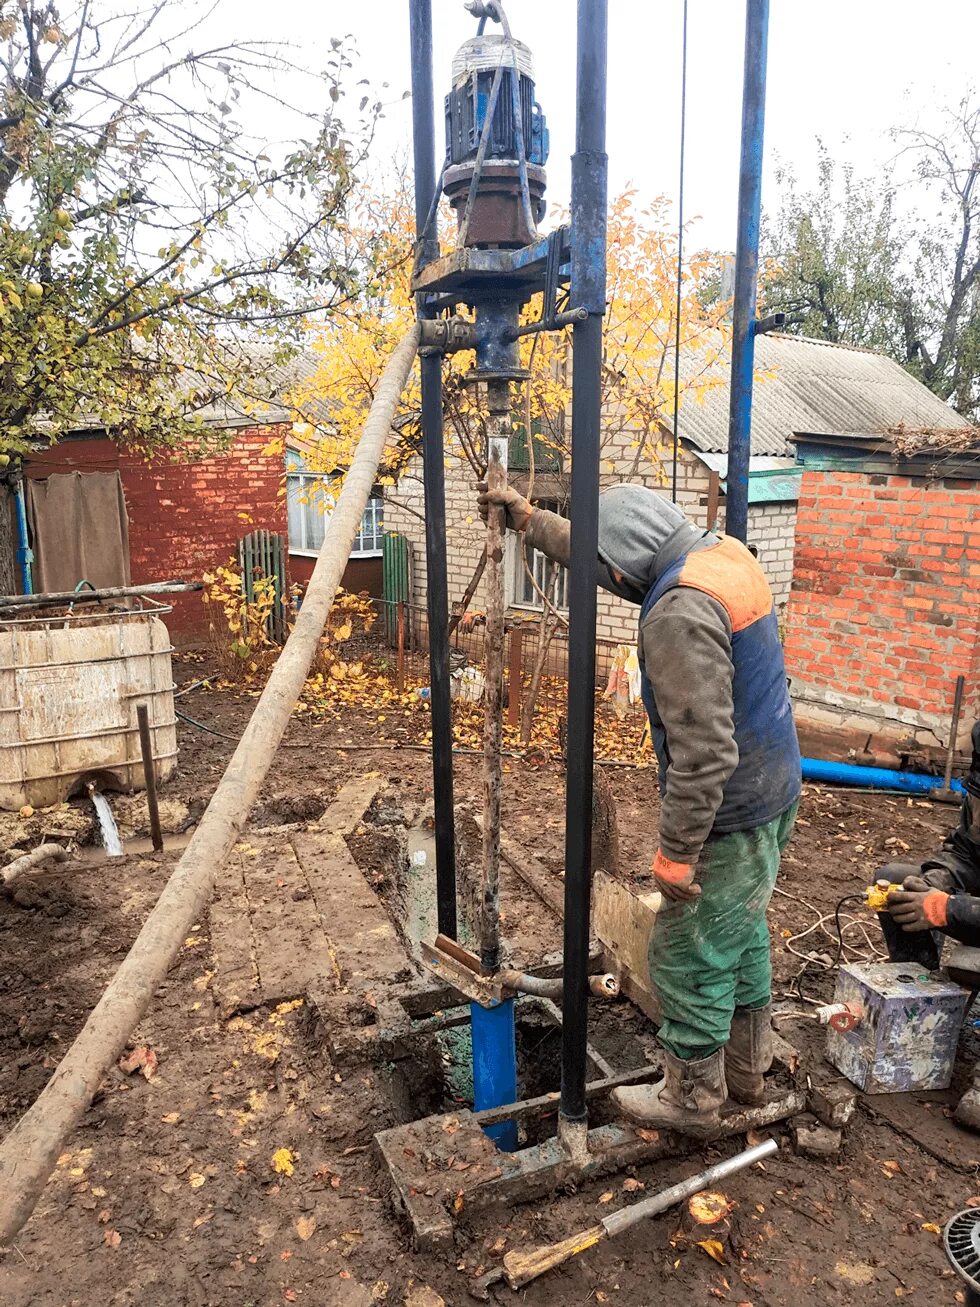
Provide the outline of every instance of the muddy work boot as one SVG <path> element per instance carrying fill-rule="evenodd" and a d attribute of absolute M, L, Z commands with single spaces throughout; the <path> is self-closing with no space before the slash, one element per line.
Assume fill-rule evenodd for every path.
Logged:
<path fill-rule="evenodd" d="M 954 1112 L 954 1118 L 957 1123 L 975 1133 L 980 1133 L 980 1065 L 974 1069 L 973 1078 L 970 1088 L 963 1094 Z"/>
<path fill-rule="evenodd" d="M 758 1106 L 765 1101 L 764 1077 L 773 1063 L 772 1015 L 771 1004 L 759 1009 L 736 1008 L 732 1021 L 730 1039 L 725 1051 L 725 1070 L 728 1092 L 732 1099 L 743 1105 Z"/>
<path fill-rule="evenodd" d="M 727 1099 L 724 1050 L 720 1049 L 706 1058 L 696 1061 L 685 1061 L 665 1052 L 665 1079 L 652 1085 L 618 1088 L 610 1096 L 616 1108 L 629 1120 L 644 1126 L 671 1130 L 700 1139 L 714 1139 L 720 1132 L 720 1109 Z"/>

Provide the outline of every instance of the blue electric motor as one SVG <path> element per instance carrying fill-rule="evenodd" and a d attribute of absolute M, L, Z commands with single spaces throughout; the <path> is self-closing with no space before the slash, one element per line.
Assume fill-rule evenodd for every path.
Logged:
<path fill-rule="evenodd" d="M 510 41 L 502 35 L 489 33 L 467 40 L 453 59 L 453 89 L 445 98 L 446 146 L 445 194 L 461 223 L 468 198 L 478 149 L 488 114 L 496 69 L 503 68 L 487 147 L 465 241 L 468 246 L 520 247 L 532 241 L 535 234 L 529 227 L 521 200 L 520 172 L 522 155 L 526 170 L 532 215 L 539 222 L 544 212 L 545 169 L 549 145 L 547 125 L 535 97 L 533 61 L 529 47 L 518 41 Z"/>

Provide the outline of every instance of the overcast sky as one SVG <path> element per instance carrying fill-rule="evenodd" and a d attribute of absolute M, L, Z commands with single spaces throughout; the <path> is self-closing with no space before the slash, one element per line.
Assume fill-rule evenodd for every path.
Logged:
<path fill-rule="evenodd" d="M 955 101 L 975 83 L 980 37 L 980 3 L 971 0 L 771 0 L 766 138 L 767 180 L 763 203 L 775 199 L 772 171 L 776 158 L 792 164 L 804 181 L 812 176 L 816 136 L 864 171 L 876 170 L 894 153 L 886 133 L 894 125 L 935 119 L 935 106 Z M 682 0 L 610 0 L 608 145 L 611 192 L 633 183 L 641 199 L 677 194 Z M 701 217 L 691 244 L 726 249 L 734 245 L 745 5 L 739 0 L 690 0 L 686 208 Z M 233 13 L 238 35 L 300 40 L 304 64 L 322 66 L 329 37 L 352 34 L 359 51 L 357 71 L 378 86 L 387 81 L 393 105 L 379 133 L 375 155 L 378 168 L 410 151 L 410 108 L 396 100 L 409 85 L 407 0 L 274 0 L 238 0 L 233 9 L 223 8 L 224 21 Z M 548 198 L 554 204 L 567 204 L 573 135 L 575 0 L 506 0 L 514 34 L 531 46 L 537 66 L 537 92 L 551 130 Z M 434 0 L 436 112 L 449 85 L 452 52 L 476 27 L 459 0 Z M 442 149 L 442 123 L 437 121 L 437 151 Z"/>

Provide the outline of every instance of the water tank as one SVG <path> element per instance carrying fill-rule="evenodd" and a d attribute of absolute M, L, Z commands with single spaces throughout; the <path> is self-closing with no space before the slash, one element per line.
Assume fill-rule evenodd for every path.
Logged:
<path fill-rule="evenodd" d="M 18 810 L 27 804 L 39 809 L 59 804 L 93 778 L 104 788 L 130 790 L 144 786 L 136 710 L 140 701 L 148 705 L 157 781 L 167 780 L 176 765 L 177 748 L 170 635 L 160 615 L 171 610 L 155 603 L 152 608 L 111 612 L 86 610 L 0 619 L 0 809 Z"/>

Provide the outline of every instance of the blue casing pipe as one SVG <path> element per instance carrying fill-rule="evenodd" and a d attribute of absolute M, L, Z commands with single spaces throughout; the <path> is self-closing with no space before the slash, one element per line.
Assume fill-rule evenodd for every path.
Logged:
<path fill-rule="evenodd" d="M 827 761 L 804 757 L 802 761 L 802 772 L 804 780 L 816 781 L 834 784 L 844 784 L 876 789 L 888 789 L 927 795 L 932 792 L 943 788 L 943 778 L 925 774 Z M 953 790 L 962 793 L 966 792 L 961 782 L 955 779 L 950 783 Z"/>
<path fill-rule="evenodd" d="M 22 593 L 28 595 L 33 594 L 32 565 L 34 557 L 30 545 L 25 500 L 22 481 L 18 481 L 14 492 L 18 539 L 16 555 L 21 575 Z"/>
<path fill-rule="evenodd" d="M 471 1004 L 474 1098 L 474 1109 L 478 1111 L 510 1104 L 517 1100 L 516 1034 L 515 1025 L 515 999 L 508 999 L 488 1009 L 476 1003 Z M 513 1120 L 486 1127 L 485 1133 L 502 1151 L 515 1151 L 517 1147 L 517 1125 Z"/>

